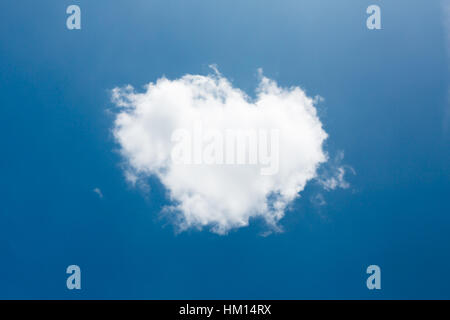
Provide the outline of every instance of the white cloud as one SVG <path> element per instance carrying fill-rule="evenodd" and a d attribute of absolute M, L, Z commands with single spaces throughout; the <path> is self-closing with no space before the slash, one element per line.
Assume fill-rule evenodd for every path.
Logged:
<path fill-rule="evenodd" d="M 319 193 L 311 197 L 310 198 L 310 202 L 314 205 L 318 207 L 327 205 L 326 204 L 326 201 L 324 195 L 320 193 Z"/>
<path fill-rule="evenodd" d="M 324 168 L 317 178 L 318 182 L 324 189 L 329 191 L 334 190 L 338 188 L 346 189 L 350 187 L 350 185 L 345 179 L 345 175 L 349 170 L 352 174 L 356 174 L 355 170 L 351 167 L 347 165 L 341 165 L 344 158 L 344 152 L 340 151 L 332 161 L 327 164 L 327 168 Z"/>
<path fill-rule="evenodd" d="M 214 232 L 222 234 L 231 229 L 248 225 L 250 217 L 261 217 L 275 229 L 288 204 L 298 197 L 308 181 L 317 177 L 316 171 L 320 164 L 328 160 L 322 147 L 327 136 L 317 115 L 315 105 L 320 99 L 308 97 L 300 87 L 282 88 L 273 81 L 261 75 L 256 98 L 252 99 L 239 89 L 233 87 L 228 80 L 217 72 L 211 76 L 187 75 L 175 80 L 162 79 L 147 85 L 144 92 L 138 93 L 130 86 L 114 89 L 112 94 L 113 102 L 120 108 L 115 120 L 113 132 L 126 164 L 125 173 L 128 180 L 135 184 L 136 180 L 155 175 L 166 188 L 173 204 L 165 208 L 165 212 L 173 215 L 179 229 L 210 227 Z M 198 121 L 206 127 L 222 131 L 230 128 L 247 130 L 274 129 L 279 130 L 279 167 L 276 175 L 260 175 L 260 165 L 196 164 L 179 164 L 172 161 L 171 154 L 174 146 L 171 135 L 180 128 L 190 129 Z"/>
<path fill-rule="evenodd" d="M 325 179 L 323 179 L 319 180 L 322 186 L 327 190 L 334 190 L 337 188 L 341 188 L 345 189 L 349 187 L 349 184 L 345 181 L 344 177 L 345 173 L 345 169 L 342 167 L 338 167 L 336 171 L 335 170 L 335 174 Z"/>
<path fill-rule="evenodd" d="M 100 197 L 98 198 L 103 198 L 103 196 L 102 191 L 98 188 L 94 188 L 93 191 L 95 193 Z"/>

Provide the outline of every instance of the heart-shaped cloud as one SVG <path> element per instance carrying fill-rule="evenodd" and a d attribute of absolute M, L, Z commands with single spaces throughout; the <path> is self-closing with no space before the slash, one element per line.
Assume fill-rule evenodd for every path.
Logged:
<path fill-rule="evenodd" d="M 172 204 L 165 209 L 174 214 L 178 226 L 181 230 L 191 227 L 201 228 L 207 226 L 215 232 L 223 234 L 232 228 L 247 226 L 251 217 L 262 217 L 271 226 L 277 229 L 277 222 L 283 217 L 286 206 L 298 196 L 309 180 L 315 178 L 318 166 L 328 159 L 322 147 L 327 136 L 317 115 L 315 104 L 318 99 L 308 97 L 300 87 L 281 88 L 273 81 L 261 75 L 260 82 L 255 99 L 251 99 L 242 91 L 233 87 L 228 80 L 217 72 L 211 75 L 187 75 L 175 80 L 161 79 L 147 85 L 145 93 L 137 93 L 131 86 L 113 89 L 113 101 L 119 108 L 113 131 L 127 165 L 126 174 L 130 181 L 155 175 L 167 189 Z"/>

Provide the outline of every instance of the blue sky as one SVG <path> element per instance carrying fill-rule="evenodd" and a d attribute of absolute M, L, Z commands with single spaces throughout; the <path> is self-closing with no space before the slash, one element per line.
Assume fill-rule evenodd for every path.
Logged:
<path fill-rule="evenodd" d="M 448 112 L 449 70 L 443 7 L 440 1 L 323 0 L 319 1 L 160 1 L 8 0 L 0 2 L 0 96 L 1 100 L 0 215 L 0 298 L 117 299 L 404 299 L 450 298 L 448 271 L 450 267 L 450 160 Z M 217 65 L 234 86 L 254 95 L 258 68 L 282 87 L 300 86 L 311 96 L 320 95 L 326 99 L 319 106 L 319 115 L 329 136 L 326 146 L 331 155 L 344 150 L 344 162 L 357 172 L 346 176 L 351 188 L 326 192 L 313 183 L 308 185 L 280 222 L 285 232 L 261 236 L 265 226 L 259 220 L 225 235 L 192 230 L 176 234 L 173 225 L 161 216 L 161 209 L 168 204 L 165 188 L 155 179 L 150 178 L 148 192 L 131 186 L 124 179 L 118 147 L 112 135 L 113 119 L 110 89 L 130 84 L 138 88 L 165 75 L 169 80 L 190 74 L 207 74 L 211 63 Z M 67 265 L 78 264 L 82 271 L 82 291 L 68 291 L 65 285 Z M 382 31 L 366 29 L 366 7 L 376 3 L 382 8 Z M 382 267 L 382 290 L 367 290 L 365 269 L 373 263 Z M 82 12 L 82 30 L 66 30 L 66 7 L 78 3 Z M 319 207 L 311 200 L 320 192 L 327 204 Z M 100 187 L 103 199 L 92 191 Z"/>

